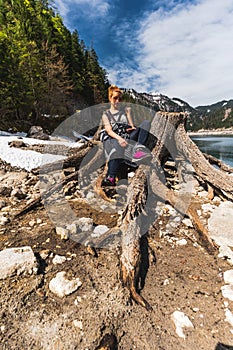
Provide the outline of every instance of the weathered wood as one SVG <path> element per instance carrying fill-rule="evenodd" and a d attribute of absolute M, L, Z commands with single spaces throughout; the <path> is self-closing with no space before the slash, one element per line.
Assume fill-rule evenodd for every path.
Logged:
<path fill-rule="evenodd" d="M 158 140 L 152 152 L 153 157 L 150 169 L 148 166 L 142 165 L 138 168 L 132 182 L 129 187 L 127 193 L 127 203 L 125 209 L 120 218 L 119 224 L 122 230 L 122 243 L 121 268 L 123 281 L 130 291 L 132 298 L 138 303 L 150 310 L 149 304 L 141 296 L 137 291 L 137 284 L 140 277 L 140 265 L 141 261 L 140 242 L 141 237 L 140 226 L 140 215 L 143 211 L 147 194 L 147 186 L 150 185 L 152 191 L 158 199 L 165 201 L 169 203 L 180 212 L 189 216 L 194 226 L 200 234 L 208 250 L 212 252 L 216 248 L 209 236 L 208 230 L 202 223 L 197 213 L 197 209 L 190 193 L 177 193 L 167 187 L 162 180 L 162 171 L 161 167 L 165 162 L 170 154 L 180 164 L 180 181 L 193 181 L 193 175 L 184 176 L 183 171 L 187 172 L 185 161 L 187 158 L 187 147 L 189 148 L 191 144 L 186 145 L 182 144 L 183 148 L 179 147 L 174 140 L 181 142 L 181 138 L 175 138 L 180 123 L 184 123 L 185 115 L 178 113 L 166 113 L 158 112 L 153 120 L 150 132 L 158 138 Z M 192 154 L 191 162 L 194 161 Z M 149 178 L 149 185 L 147 182 Z"/>
<path fill-rule="evenodd" d="M 223 171 L 224 171 L 228 173 L 233 173 L 233 168 L 230 166 L 224 163 L 219 159 L 218 159 L 215 157 L 211 155 L 204 153 L 203 152 L 204 157 L 208 160 L 210 164 L 215 165 L 216 165 Z"/>
<path fill-rule="evenodd" d="M 71 181 L 81 178 L 84 180 L 84 177 L 90 175 L 96 168 L 96 164 L 100 164 L 99 163 L 103 157 L 103 151 L 101 147 L 98 147 L 94 155 L 87 164 L 83 165 L 81 169 L 79 169 L 81 162 L 86 155 L 92 150 L 94 145 L 98 145 L 101 143 L 87 143 L 82 146 L 79 150 L 76 155 L 70 157 L 63 163 L 60 161 L 52 163 L 45 165 L 40 168 L 34 170 L 34 175 L 39 173 L 41 177 L 42 176 L 49 174 L 57 170 L 61 170 L 70 166 L 75 166 L 78 170 L 60 180 L 59 182 L 52 185 L 48 189 L 46 193 L 46 198 L 49 198 L 53 193 L 58 192 L 62 189 L 62 187 Z M 19 212 L 14 217 L 19 217 L 38 207 L 42 202 L 42 198 L 43 197 L 39 196 L 27 205 Z M 64 165 L 62 169 L 62 165 Z"/>
<path fill-rule="evenodd" d="M 207 228 L 200 219 L 198 212 L 202 203 L 202 199 L 196 200 L 191 185 L 195 178 L 205 184 L 208 189 L 209 198 L 213 198 L 215 192 L 221 193 L 222 197 L 233 201 L 233 179 L 229 174 L 232 170 L 208 156 L 203 154 L 187 134 L 185 130 L 185 123 L 186 115 L 182 113 L 157 112 L 152 121 L 150 132 L 158 142 L 150 144 L 153 158 L 150 165 L 140 165 L 137 169 L 133 178 L 127 189 L 127 199 L 123 211 L 119 218 L 116 229 L 121 231 L 121 274 L 123 282 L 129 290 L 134 301 L 151 311 L 149 303 L 141 296 L 139 289 L 141 258 L 141 252 L 140 245 L 142 233 L 142 218 L 146 217 L 148 206 L 148 197 L 150 197 L 150 205 L 155 207 L 158 200 L 169 203 L 179 212 L 190 217 L 193 224 L 209 252 L 214 252 L 216 247 L 211 239 Z M 74 173 L 62 179 L 59 183 L 52 186 L 46 195 L 49 196 L 55 192 L 61 190 L 64 184 L 78 177 L 84 182 L 104 162 L 102 144 L 94 142 L 89 143 L 74 156 L 62 162 L 58 162 L 42 168 L 42 173 L 48 173 L 53 170 L 73 166 L 78 170 Z M 181 185 L 181 191 L 176 191 L 167 186 L 163 167 L 169 157 L 173 159 L 176 165 L 178 178 Z M 101 183 L 107 169 L 102 165 L 103 171 L 98 177 L 94 189 L 105 200 L 109 200 L 101 187 Z M 16 216 L 22 215 L 39 204 L 41 199 L 37 199 Z M 107 235 L 115 234 L 114 228 L 97 241 L 107 239 Z M 212 164 L 217 164 L 219 169 L 215 168 Z M 96 150 L 92 147 L 96 145 Z M 85 163 L 82 162 L 85 157 Z"/>
<path fill-rule="evenodd" d="M 39 167 L 32 170 L 32 173 L 36 175 L 44 173 L 48 173 L 54 171 L 71 167 L 75 167 L 78 168 L 82 160 L 88 153 L 93 146 L 94 144 L 90 142 L 83 144 L 79 149 L 78 147 L 77 152 L 76 154 L 66 158 L 66 159 L 59 160 L 48 164 L 42 165 Z"/>
<path fill-rule="evenodd" d="M 186 159 L 191 163 L 197 175 L 204 181 L 208 184 L 217 189 L 226 199 L 233 200 L 233 178 L 228 174 L 212 166 L 208 161 L 195 143 L 189 137 L 186 132 L 183 124 L 179 124 L 179 125 L 175 134 L 175 142 L 179 151 L 183 154 Z"/>
<path fill-rule="evenodd" d="M 142 166 L 140 166 L 137 170 L 132 182 L 128 188 L 127 195 L 127 203 L 123 212 L 118 221 L 118 224 L 122 232 L 122 242 L 121 265 L 121 274 L 124 285 L 129 289 L 131 296 L 136 302 L 144 307 L 148 310 L 152 309 L 148 302 L 138 293 L 138 283 L 140 278 L 141 256 L 140 249 L 141 227 L 140 215 L 143 211 L 143 208 L 145 204 L 147 195 L 147 179 Z"/>

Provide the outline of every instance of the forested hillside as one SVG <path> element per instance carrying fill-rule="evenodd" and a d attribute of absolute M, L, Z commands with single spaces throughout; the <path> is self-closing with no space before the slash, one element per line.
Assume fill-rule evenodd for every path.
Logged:
<path fill-rule="evenodd" d="M 215 103 L 210 105 L 193 107 L 183 100 L 179 98 L 175 97 L 171 98 L 163 94 L 154 92 L 150 93 L 140 93 L 132 89 L 127 89 L 123 88 L 124 94 L 124 99 L 129 102 L 137 103 L 146 107 L 154 111 L 177 112 L 186 112 L 187 116 L 186 126 L 187 130 L 196 131 L 202 129 L 206 129 L 229 128 L 233 126 L 233 100 L 226 100 Z"/>
<path fill-rule="evenodd" d="M 61 16 L 56 13 L 47 0 L 0 0 L 0 121 L 6 120 L 23 121 L 36 121 L 44 115 L 65 117 L 71 114 L 74 110 L 106 101 L 106 94 L 108 83 L 105 70 L 99 64 L 97 55 L 93 47 L 87 47 L 80 38 L 77 30 L 71 33 L 64 25 Z"/>
<path fill-rule="evenodd" d="M 198 110 L 200 116 L 198 126 L 200 130 L 202 128 L 205 129 L 229 128 L 233 126 L 233 100 L 227 100 L 229 101 L 224 100 L 213 104 L 211 105 L 203 106 L 199 106 L 195 108 Z"/>

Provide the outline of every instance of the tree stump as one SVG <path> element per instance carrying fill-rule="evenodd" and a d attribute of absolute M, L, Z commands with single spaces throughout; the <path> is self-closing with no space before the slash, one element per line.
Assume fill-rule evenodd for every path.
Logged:
<path fill-rule="evenodd" d="M 210 251 L 214 251 L 216 247 L 209 236 L 208 229 L 202 223 L 198 215 L 198 206 L 201 200 L 197 203 L 193 189 L 193 181 L 197 181 L 208 189 L 209 195 L 213 197 L 215 193 L 227 200 L 233 201 L 233 178 L 230 174 L 232 169 L 219 163 L 219 169 L 210 164 L 217 161 L 202 153 L 185 131 L 186 113 L 164 112 L 158 111 L 152 119 L 148 147 L 151 151 L 152 157 L 150 164 L 143 164 L 139 165 L 131 182 L 127 188 L 126 201 L 124 209 L 119 217 L 117 227 L 122 232 L 121 243 L 121 272 L 123 283 L 128 287 L 131 297 L 138 303 L 147 309 L 151 310 L 149 303 L 140 295 L 139 290 L 141 256 L 140 243 L 142 235 L 146 233 L 155 220 L 155 207 L 158 200 L 169 203 L 179 212 L 189 217 Z M 50 194 L 77 176 L 87 177 L 96 170 L 96 166 L 103 155 L 101 143 L 94 137 L 93 141 L 87 142 L 75 155 L 65 161 L 63 167 L 75 166 L 76 172 L 67 177 L 50 189 Z M 164 173 L 164 166 L 170 158 L 175 164 L 181 188 L 177 191 L 167 185 Z M 96 193 L 103 197 L 101 182 L 104 170 L 103 165 L 102 174 L 98 174 L 94 185 Z M 99 146 L 99 150 L 80 168 L 81 161 L 95 145 Z M 22 211 L 19 216 L 32 209 L 40 202 L 39 198 Z M 47 172 L 60 166 L 59 162 L 41 170 Z"/>

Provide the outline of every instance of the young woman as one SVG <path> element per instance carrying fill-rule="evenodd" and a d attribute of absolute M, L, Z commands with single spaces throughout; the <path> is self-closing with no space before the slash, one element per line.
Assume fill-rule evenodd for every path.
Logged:
<path fill-rule="evenodd" d="M 131 108 L 126 106 L 124 110 L 120 109 L 120 102 L 122 99 L 122 92 L 116 85 L 111 85 L 108 90 L 108 96 L 110 104 L 110 108 L 103 113 L 102 117 L 102 121 L 104 129 L 101 132 L 100 139 L 103 141 L 106 159 L 108 160 L 108 168 L 107 175 L 102 185 L 109 186 L 115 186 L 117 174 L 121 165 L 124 160 L 124 153 L 131 139 L 137 142 L 134 147 L 134 153 L 132 158 L 132 162 L 136 163 L 145 158 L 151 157 L 150 153 L 146 152 L 144 146 L 148 137 L 148 131 L 150 127 L 150 122 L 145 120 L 137 129 L 134 125 L 131 114 Z"/>

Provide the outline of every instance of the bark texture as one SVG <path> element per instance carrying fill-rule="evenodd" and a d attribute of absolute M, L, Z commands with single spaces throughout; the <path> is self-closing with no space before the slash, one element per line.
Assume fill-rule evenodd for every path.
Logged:
<path fill-rule="evenodd" d="M 147 309 L 152 310 L 149 304 L 140 294 L 141 248 L 141 238 L 156 219 L 155 212 L 157 201 L 169 202 L 178 212 L 189 217 L 209 251 L 213 252 L 216 248 L 209 236 L 208 229 L 199 218 L 198 211 L 201 204 L 201 199 L 195 199 L 194 183 L 198 182 L 207 188 L 209 198 L 213 197 L 215 193 L 222 198 L 233 201 L 233 177 L 229 175 L 233 170 L 214 158 L 202 153 L 188 135 L 185 130 L 186 115 L 182 113 L 157 112 L 152 120 L 148 145 L 153 157 L 150 164 L 140 164 L 136 170 L 135 174 L 127 189 L 127 197 L 124 209 L 119 216 L 117 228 L 121 233 L 121 274 L 123 283 L 128 287 L 131 297 L 138 303 Z M 81 178 L 84 184 L 91 173 L 98 172 L 93 186 L 97 194 L 107 201 L 112 201 L 103 190 L 101 184 L 105 171 L 102 144 L 94 138 L 93 142 L 88 142 L 79 150 L 75 156 L 70 157 L 63 162 L 63 168 L 75 166 L 76 171 L 52 186 L 49 191 L 48 196 L 58 190 L 66 183 L 77 177 Z M 163 167 L 170 158 L 175 163 L 179 184 L 179 191 L 168 185 Z M 34 172 L 47 173 L 61 167 L 61 162 L 57 162 Z M 41 198 L 38 198 L 17 215 L 21 215 L 30 210 L 40 203 Z M 105 232 L 102 239 L 107 239 Z M 85 164 L 81 162 L 86 157 Z M 213 164 L 219 166 L 214 168 Z"/>

